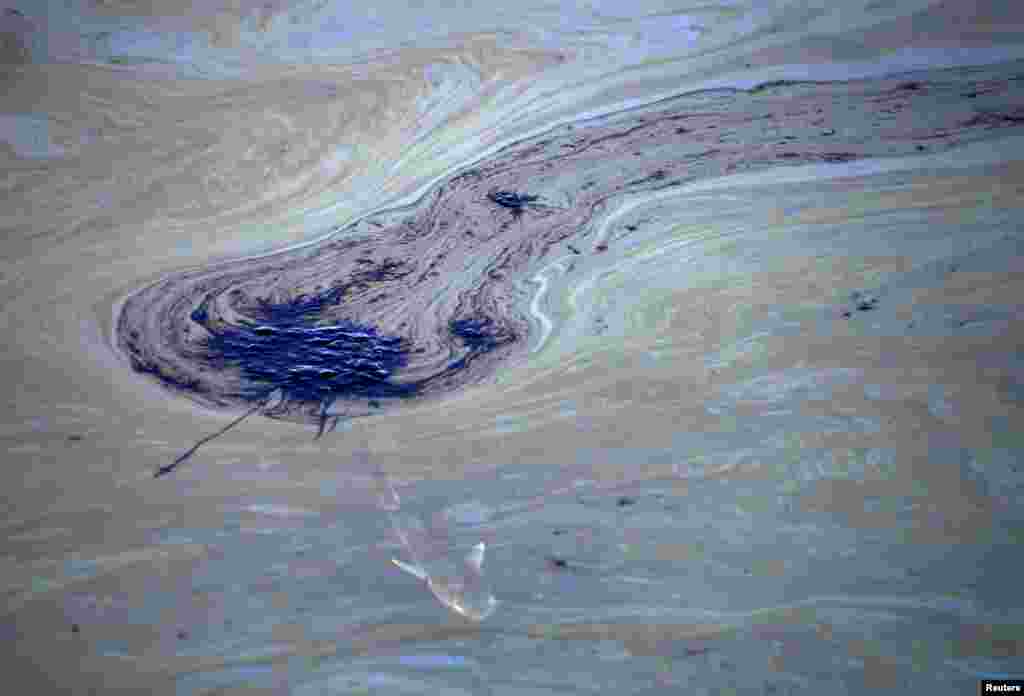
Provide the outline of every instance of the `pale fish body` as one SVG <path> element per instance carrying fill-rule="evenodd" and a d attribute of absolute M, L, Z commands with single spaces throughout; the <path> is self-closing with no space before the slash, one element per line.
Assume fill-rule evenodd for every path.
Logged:
<path fill-rule="evenodd" d="M 492 594 L 484 576 L 483 565 L 486 546 L 481 540 L 463 558 L 456 560 L 451 559 L 451 548 L 444 529 L 435 528 L 428 532 L 421 521 L 415 517 L 399 515 L 400 501 L 390 481 L 384 475 L 387 491 L 378 504 L 388 512 L 395 533 L 412 562 L 391 559 L 397 567 L 424 582 L 434 597 L 448 609 L 470 620 L 480 622 L 492 615 L 500 602 Z"/>
<path fill-rule="evenodd" d="M 447 564 L 431 564 L 433 572 L 429 572 L 420 565 L 408 564 L 397 559 L 392 559 L 394 564 L 406 572 L 425 582 L 429 590 L 442 604 L 455 613 L 474 621 L 482 621 L 490 616 L 500 603 L 492 594 L 483 575 L 482 565 L 485 551 L 485 544 L 481 542 L 473 547 L 463 560 L 460 568 L 446 568 Z"/>

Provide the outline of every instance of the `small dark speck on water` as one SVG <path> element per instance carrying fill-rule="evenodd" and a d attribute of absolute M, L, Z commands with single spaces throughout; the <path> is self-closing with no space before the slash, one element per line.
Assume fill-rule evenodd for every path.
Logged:
<path fill-rule="evenodd" d="M 176 635 L 179 640 L 184 640 L 188 638 L 188 634 L 187 631 L 183 630 L 179 630 Z"/>
<path fill-rule="evenodd" d="M 523 194 L 507 191 L 494 191 L 488 194 L 488 199 L 499 206 L 515 210 L 519 210 L 538 199 L 538 196 Z"/>
<path fill-rule="evenodd" d="M 567 561 L 561 558 L 555 557 L 549 557 L 548 559 L 551 566 L 555 568 L 564 569 L 568 567 Z"/>
<path fill-rule="evenodd" d="M 566 531 L 561 529 L 554 529 L 552 533 L 557 536 L 557 535 L 561 535 L 566 533 Z"/>
<path fill-rule="evenodd" d="M 69 435 L 67 438 L 68 441 L 80 441 L 84 438 L 83 437 L 82 435 Z"/>
<path fill-rule="evenodd" d="M 450 321 L 449 330 L 452 335 L 458 337 L 474 353 L 485 353 L 516 339 L 511 331 L 499 326 L 490 318 L 483 316 L 477 316 Z"/>
<path fill-rule="evenodd" d="M 608 245 L 604 243 L 600 243 L 595 246 L 595 250 L 598 252 L 604 252 L 608 250 Z"/>
<path fill-rule="evenodd" d="M 80 633 L 81 629 L 80 625 L 74 622 L 71 626 L 71 631 L 76 634 Z"/>
<path fill-rule="evenodd" d="M 635 504 L 636 501 L 634 499 L 624 496 L 617 498 L 617 504 L 619 507 L 623 507 Z"/>
<path fill-rule="evenodd" d="M 851 300 L 853 300 L 855 308 L 859 311 L 869 311 L 875 308 L 878 303 L 878 298 L 873 295 L 859 291 L 856 291 L 851 294 Z"/>

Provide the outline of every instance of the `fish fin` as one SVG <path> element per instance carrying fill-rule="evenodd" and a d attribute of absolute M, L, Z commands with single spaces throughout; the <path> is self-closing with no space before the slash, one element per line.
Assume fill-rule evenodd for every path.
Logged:
<path fill-rule="evenodd" d="M 485 546 L 484 542 L 480 542 L 475 545 L 465 557 L 465 562 L 467 565 L 478 573 L 482 572 L 482 565 L 484 560 Z"/>
<path fill-rule="evenodd" d="M 421 580 L 427 580 L 427 573 L 420 567 L 408 564 L 405 563 L 396 559 L 392 559 L 392 563 L 404 571 L 416 577 Z"/>

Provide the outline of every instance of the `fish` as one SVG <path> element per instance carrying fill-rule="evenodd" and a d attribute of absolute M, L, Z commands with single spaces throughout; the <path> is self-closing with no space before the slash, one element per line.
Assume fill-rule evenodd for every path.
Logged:
<path fill-rule="evenodd" d="M 419 518 L 401 514 L 401 501 L 386 474 L 378 468 L 377 473 L 386 488 L 379 500 L 379 507 L 387 512 L 394 532 L 409 560 L 391 559 L 396 567 L 422 582 L 435 599 L 443 606 L 457 615 L 475 622 L 482 622 L 494 614 L 501 602 L 491 592 L 484 570 L 486 546 L 483 541 L 478 542 L 461 558 L 453 558 L 447 532 L 442 524 L 435 524 L 429 532 Z"/>
<path fill-rule="evenodd" d="M 462 560 L 460 572 L 446 573 L 443 568 L 433 568 L 431 572 L 418 563 L 409 563 L 393 558 L 392 563 L 405 572 L 425 583 L 432 595 L 444 606 L 458 615 L 476 622 L 481 622 L 491 616 L 501 602 L 491 593 L 482 568 L 486 547 L 482 541 L 474 546 Z"/>

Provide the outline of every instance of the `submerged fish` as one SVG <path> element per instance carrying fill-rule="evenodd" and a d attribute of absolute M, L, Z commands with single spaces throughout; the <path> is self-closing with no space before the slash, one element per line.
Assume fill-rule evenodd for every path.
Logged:
<path fill-rule="evenodd" d="M 462 567 L 447 575 L 443 569 L 434 568 L 432 573 L 419 564 L 409 564 L 397 559 L 392 559 L 393 563 L 402 570 L 425 582 L 429 590 L 442 604 L 455 613 L 474 621 L 482 621 L 490 616 L 500 603 L 491 593 L 483 575 L 482 566 L 485 550 L 485 544 L 479 541 L 462 561 Z"/>
<path fill-rule="evenodd" d="M 434 534 L 428 533 L 421 521 L 415 517 L 399 515 L 400 501 L 390 481 L 383 472 L 379 472 L 388 489 L 380 503 L 382 508 L 387 510 L 395 533 L 409 557 L 410 562 L 391 559 L 397 567 L 424 582 L 431 593 L 446 608 L 470 620 L 480 622 L 492 615 L 500 602 L 492 594 L 482 568 L 486 547 L 481 540 L 462 559 L 452 559 L 444 530 L 434 530 Z"/>

